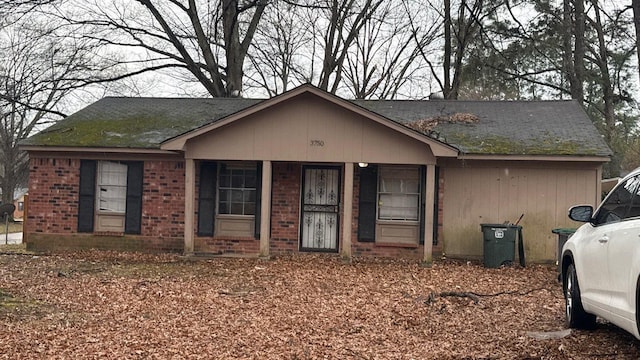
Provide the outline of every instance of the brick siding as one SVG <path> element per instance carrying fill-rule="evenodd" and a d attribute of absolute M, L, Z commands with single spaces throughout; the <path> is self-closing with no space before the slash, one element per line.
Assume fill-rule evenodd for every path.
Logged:
<path fill-rule="evenodd" d="M 30 161 L 30 173 L 27 223 L 25 230 L 28 248 L 36 250 L 87 248 L 157 251 L 182 251 L 184 230 L 185 172 L 183 161 L 144 161 L 142 223 L 140 235 L 88 234 L 77 234 L 77 215 L 80 159 L 44 158 L 33 157 Z M 298 252 L 300 235 L 300 199 L 302 167 L 300 163 L 274 162 L 272 166 L 272 205 L 270 251 L 273 255 Z M 360 169 L 356 167 L 354 177 L 352 232 L 352 256 L 398 257 L 416 259 L 422 259 L 423 246 L 409 247 L 382 246 L 371 243 L 357 241 L 358 227 L 358 210 Z M 220 254 L 241 254 L 254 255 L 259 253 L 259 240 L 252 237 L 196 237 L 194 241 L 195 251 Z M 444 190 L 444 171 L 440 171 L 438 218 L 437 222 L 439 238 L 442 232 L 442 210 Z M 434 249 L 434 254 L 442 250 L 440 238 Z M 196 179 L 196 210 L 197 205 L 198 183 Z"/>
<path fill-rule="evenodd" d="M 297 252 L 299 247 L 300 210 L 301 174 L 301 164 L 297 163 L 273 163 L 272 168 L 272 205 L 271 230 L 270 253 L 275 254 L 290 252 Z"/>
<path fill-rule="evenodd" d="M 144 168 L 142 218 L 141 235 L 83 234 L 73 236 L 60 236 L 77 234 L 80 159 L 64 158 L 41 158 L 32 156 L 30 161 L 28 215 L 25 228 L 27 247 L 36 250 L 43 250 L 81 248 L 94 248 L 155 251 L 183 251 L 184 219 L 184 161 L 144 161 Z"/>

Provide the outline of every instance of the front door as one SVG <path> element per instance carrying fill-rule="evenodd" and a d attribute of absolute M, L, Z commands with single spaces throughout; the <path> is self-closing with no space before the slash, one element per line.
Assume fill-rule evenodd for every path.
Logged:
<path fill-rule="evenodd" d="M 303 167 L 303 184 L 301 234 L 301 250 L 314 251 L 338 252 L 338 216 L 340 193 L 340 169 L 335 167 L 310 167 Z"/>

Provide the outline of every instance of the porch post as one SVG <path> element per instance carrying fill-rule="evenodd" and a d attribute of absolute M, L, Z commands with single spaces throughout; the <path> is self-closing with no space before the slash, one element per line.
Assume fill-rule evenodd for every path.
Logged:
<path fill-rule="evenodd" d="M 271 212 L 272 162 L 266 159 L 262 164 L 262 171 L 261 202 L 261 207 L 259 211 L 261 212 L 260 225 L 260 257 L 269 257 L 270 236 Z"/>
<path fill-rule="evenodd" d="M 429 266 L 432 262 L 433 235 L 434 219 L 435 184 L 436 179 L 435 172 L 435 165 L 429 164 L 426 169 L 426 176 L 425 187 L 423 190 L 425 193 L 425 210 L 423 215 L 424 217 L 424 251 L 422 263 Z"/>
<path fill-rule="evenodd" d="M 185 176 L 185 195 L 184 240 L 184 252 L 187 256 L 193 254 L 194 250 L 194 214 L 195 206 L 194 208 L 195 194 L 195 163 L 193 159 L 186 159 Z"/>
<path fill-rule="evenodd" d="M 344 164 L 344 187 L 342 223 L 342 240 L 341 257 L 345 260 L 351 260 L 351 246 L 353 207 L 353 197 L 354 175 L 354 164 L 350 162 Z"/>

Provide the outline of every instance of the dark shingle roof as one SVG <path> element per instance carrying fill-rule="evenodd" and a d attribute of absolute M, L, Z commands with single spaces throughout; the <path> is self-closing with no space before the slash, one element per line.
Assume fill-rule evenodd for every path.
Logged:
<path fill-rule="evenodd" d="M 433 129 L 432 135 L 468 154 L 501 154 L 610 156 L 611 152 L 601 136 L 585 112 L 576 101 L 461 101 L 451 100 L 405 101 L 401 100 L 377 101 L 366 100 L 353 102 L 369 110 L 380 114 L 394 121 L 405 124 L 419 120 L 451 117 L 456 114 L 471 115 L 478 121 L 467 123 L 440 121 Z"/>
<path fill-rule="evenodd" d="M 496 154 L 513 155 L 518 154 L 608 156 L 611 152 L 584 111 L 576 101 L 512 101 L 460 101 L 438 100 L 419 101 L 401 100 L 357 100 L 351 102 L 403 125 L 418 120 L 441 119 L 429 135 L 455 147 L 466 154 Z M 222 98 L 193 99 L 187 98 L 117 98 L 110 97 L 101 100 L 73 114 L 47 129 L 23 141 L 21 145 L 41 146 L 102 147 L 158 149 L 162 142 L 233 114 L 263 101 L 254 99 Z M 441 121 L 455 114 L 467 114 L 478 121 L 469 123 L 461 123 Z"/>
<path fill-rule="evenodd" d="M 163 141 L 225 117 L 262 101 L 257 99 L 219 98 L 126 98 L 106 97 L 73 114 L 41 132 L 23 141 L 20 145 L 86 147 L 104 147 L 157 149 Z"/>

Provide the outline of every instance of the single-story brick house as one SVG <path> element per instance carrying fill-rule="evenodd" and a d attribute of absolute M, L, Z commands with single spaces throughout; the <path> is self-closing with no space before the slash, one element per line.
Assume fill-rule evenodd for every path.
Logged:
<path fill-rule="evenodd" d="M 320 251 L 337 253 L 346 258 L 356 255 L 407 257 L 430 262 L 434 252 L 456 257 L 481 258 L 483 254 L 482 223 L 514 222 L 522 213 L 527 260 L 548 261 L 555 259 L 555 237 L 552 228 L 572 226 L 565 214 L 569 206 L 576 203 L 598 204 L 602 164 L 608 161 L 611 152 L 579 104 L 573 101 L 474 101 L 346 100 L 306 84 L 293 90 L 267 100 L 231 98 L 104 98 L 24 141 L 21 145 L 30 155 L 29 200 L 25 238 L 28 248 L 36 250 L 91 248 L 173 251 L 189 254 L 238 254 L 266 256 L 286 252 Z"/>

